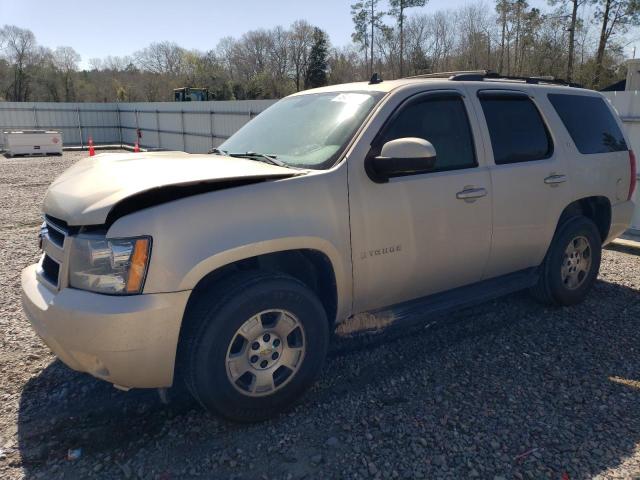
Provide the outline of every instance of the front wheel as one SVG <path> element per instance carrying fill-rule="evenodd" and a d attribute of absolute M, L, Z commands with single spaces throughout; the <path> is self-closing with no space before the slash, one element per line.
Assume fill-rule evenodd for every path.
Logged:
<path fill-rule="evenodd" d="M 191 393 L 205 408 L 214 410 L 229 418 L 240 421 L 258 421 L 274 415 L 290 406 L 313 382 L 320 370 L 325 357 L 329 338 L 328 322 L 323 306 L 313 292 L 300 282 L 289 276 L 258 273 L 248 273 L 235 276 L 203 296 L 198 306 L 190 311 L 189 322 L 196 325 L 188 339 L 186 381 Z"/>
<path fill-rule="evenodd" d="M 582 302 L 592 287 L 598 275 L 601 259 L 602 244 L 599 232 L 595 224 L 588 218 L 581 216 L 568 219 L 559 229 L 540 269 L 540 277 L 538 283 L 532 290 L 534 297 L 543 303 L 554 305 L 572 305 Z"/>

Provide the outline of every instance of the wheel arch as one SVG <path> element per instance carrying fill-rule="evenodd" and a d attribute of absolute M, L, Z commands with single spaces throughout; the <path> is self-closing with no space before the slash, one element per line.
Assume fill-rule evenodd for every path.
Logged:
<path fill-rule="evenodd" d="M 189 313 L 198 306 L 199 301 L 206 292 L 210 291 L 227 279 L 241 272 L 255 271 L 264 272 L 283 273 L 291 276 L 299 280 L 317 294 L 326 312 L 330 330 L 332 330 L 339 312 L 339 288 L 334 265 L 327 254 L 319 250 L 307 248 L 295 248 L 297 249 L 280 250 L 241 258 L 217 267 L 201 277 L 193 288 L 188 300 L 180 327 L 178 339 L 176 363 L 176 376 L 184 375 L 185 340 L 192 329 L 196 327 L 195 321 Z"/>
<path fill-rule="evenodd" d="M 199 280 L 194 288 L 190 297 L 190 302 L 216 283 L 222 281 L 227 277 L 241 271 L 260 271 L 287 274 L 299 280 L 318 295 L 325 309 L 327 316 L 331 323 L 335 322 L 338 309 L 338 290 L 335 271 L 332 262 L 326 254 L 318 250 L 312 249 L 292 249 L 267 253 L 241 259 L 222 266 L 210 272 Z"/>
<path fill-rule="evenodd" d="M 566 207 L 561 214 L 557 223 L 556 232 L 568 220 L 577 216 L 585 216 L 594 222 L 597 227 L 600 234 L 601 241 L 604 243 L 608 236 L 611 227 L 612 209 L 610 200 L 604 196 L 591 196 L 575 200 Z"/>
<path fill-rule="evenodd" d="M 337 250 L 329 245 L 312 245 L 306 240 L 306 246 L 296 248 L 286 244 L 275 250 L 272 244 L 268 250 L 265 244 L 249 245 L 213 256 L 203 261 L 191 270 L 183 281 L 185 289 L 192 289 L 189 303 L 195 302 L 202 293 L 227 277 L 241 271 L 257 271 L 287 274 L 301 281 L 317 295 L 324 307 L 331 326 L 345 313 L 349 305 L 349 281 L 340 262 Z"/>

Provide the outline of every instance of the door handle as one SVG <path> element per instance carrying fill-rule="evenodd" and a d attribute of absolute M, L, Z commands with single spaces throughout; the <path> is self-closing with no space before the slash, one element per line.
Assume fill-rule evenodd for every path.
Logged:
<path fill-rule="evenodd" d="M 472 200 L 486 196 L 488 193 L 486 189 L 481 187 L 477 188 L 473 187 L 466 187 L 463 191 L 457 192 L 456 197 L 457 199 L 466 200 Z"/>
<path fill-rule="evenodd" d="M 544 179 L 544 183 L 550 185 L 555 185 L 563 183 L 567 181 L 567 176 L 562 174 L 552 174 Z"/>

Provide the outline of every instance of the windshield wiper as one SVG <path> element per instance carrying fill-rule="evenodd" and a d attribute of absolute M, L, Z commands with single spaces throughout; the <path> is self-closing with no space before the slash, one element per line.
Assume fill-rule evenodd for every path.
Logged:
<path fill-rule="evenodd" d="M 259 161 L 273 165 L 293 169 L 302 170 L 302 168 L 289 165 L 282 161 L 277 159 L 277 155 L 273 154 L 266 154 L 249 151 L 244 153 L 235 152 L 230 153 L 224 150 L 217 148 L 213 148 L 207 153 L 217 155 L 228 156 L 236 158 L 244 158 Z"/>
<path fill-rule="evenodd" d="M 239 158 L 243 158 L 260 161 L 266 163 L 282 167 L 291 168 L 287 164 L 277 159 L 277 156 L 273 154 L 268 154 L 253 152 L 249 151 L 244 153 L 222 153 L 232 157 Z"/>
<path fill-rule="evenodd" d="M 226 155 L 226 152 L 217 148 L 212 148 L 206 153 L 211 154 L 222 155 Z"/>

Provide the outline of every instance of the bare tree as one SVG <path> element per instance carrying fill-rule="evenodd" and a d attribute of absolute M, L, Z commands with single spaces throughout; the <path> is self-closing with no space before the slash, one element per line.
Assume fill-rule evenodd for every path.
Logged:
<path fill-rule="evenodd" d="M 134 62 L 133 57 L 125 56 L 121 57 L 117 56 L 107 56 L 102 60 L 103 69 L 114 71 L 124 71 L 131 66 Z"/>
<path fill-rule="evenodd" d="M 88 61 L 89 66 L 92 71 L 99 71 L 105 69 L 103 59 L 95 57 L 96 58 L 90 58 Z"/>
<path fill-rule="evenodd" d="M 13 79 L 8 91 L 8 98 L 15 101 L 26 101 L 28 97 L 30 79 L 27 72 L 28 67 L 33 61 L 36 48 L 36 40 L 34 35 L 30 30 L 24 29 L 11 25 L 5 25 L 0 31 L 0 37 L 6 59 L 12 65 L 13 73 Z"/>
<path fill-rule="evenodd" d="M 592 22 L 582 22 L 578 21 L 577 26 L 577 40 L 576 40 L 579 51 L 579 79 L 574 72 L 573 78 L 578 78 L 579 83 L 586 83 L 592 79 L 584 79 L 584 70 L 585 64 L 588 60 L 588 52 L 593 49 L 591 32 Z"/>
<path fill-rule="evenodd" d="M 53 53 L 53 58 L 54 64 L 61 73 L 64 92 L 64 98 L 67 103 L 75 99 L 75 94 L 73 88 L 73 75 L 78 68 L 78 64 L 81 59 L 80 55 L 71 47 L 57 47 Z"/>
<path fill-rule="evenodd" d="M 216 49 L 216 55 L 220 63 L 227 72 L 229 77 L 233 80 L 236 73 L 234 68 L 235 64 L 233 60 L 235 50 L 237 49 L 237 41 L 232 37 L 223 37 L 218 43 Z"/>
<path fill-rule="evenodd" d="M 433 27 L 435 35 L 435 42 L 433 56 L 433 71 L 444 70 L 451 70 L 451 66 L 450 62 L 453 55 L 453 48 L 456 41 L 456 27 L 453 15 L 449 12 L 437 12 L 433 17 Z"/>
<path fill-rule="evenodd" d="M 505 43 L 508 42 L 507 35 L 508 37 L 508 20 L 512 5 L 512 0 L 497 0 L 496 5 L 496 10 L 499 16 L 499 20 L 501 29 L 500 46 L 500 54 L 498 66 L 498 71 L 503 73 L 504 67 L 505 47 Z"/>
<path fill-rule="evenodd" d="M 606 47 L 612 36 L 620 32 L 626 32 L 629 27 L 640 25 L 640 1 L 636 0 L 592 0 L 596 5 L 596 14 L 595 18 L 601 22 L 601 29 L 595 63 L 595 70 L 593 82 L 595 86 L 600 86 L 600 79 L 602 72 Z"/>
<path fill-rule="evenodd" d="M 569 33 L 568 48 L 567 59 L 566 80 L 570 82 L 573 80 L 573 76 L 575 53 L 575 47 L 576 31 L 578 24 L 578 13 L 580 6 L 584 5 L 586 0 L 549 0 L 550 5 L 559 5 L 563 7 L 570 5 L 571 9 L 571 13 L 569 19 L 569 25 L 567 29 Z"/>
<path fill-rule="evenodd" d="M 303 81 L 306 76 L 306 71 L 308 64 L 310 50 L 313 44 L 313 35 L 314 29 L 309 23 L 303 20 L 298 20 L 292 24 L 289 37 L 290 47 L 289 46 L 296 91 L 301 90 Z"/>
<path fill-rule="evenodd" d="M 405 30 L 405 50 L 409 59 L 410 73 L 415 74 L 419 74 L 427 71 L 431 68 L 431 64 L 428 53 L 429 45 L 432 39 L 431 22 L 431 18 L 426 15 L 416 15 L 407 19 Z"/>
<path fill-rule="evenodd" d="M 263 29 L 249 31 L 243 35 L 239 44 L 240 50 L 241 70 L 247 78 L 251 76 L 264 73 L 268 64 L 272 47 L 272 39 L 267 30 Z"/>
<path fill-rule="evenodd" d="M 472 69 L 489 68 L 491 51 L 490 40 L 490 32 L 493 19 L 489 17 L 488 10 L 484 4 L 480 3 L 468 4 L 460 8 L 457 15 L 457 22 L 459 34 L 459 45 L 460 55 L 464 61 L 463 69 Z"/>
<path fill-rule="evenodd" d="M 151 43 L 149 46 L 135 53 L 134 56 L 137 64 L 144 70 L 160 74 L 176 75 L 181 73 L 185 51 L 182 47 L 173 42 L 165 42 Z"/>
<path fill-rule="evenodd" d="M 273 95 L 279 98 L 289 93 L 291 79 L 288 77 L 291 69 L 290 40 L 291 33 L 282 27 L 278 26 L 269 32 L 271 39 L 271 50 L 269 56 L 269 69 L 272 79 L 271 88 Z"/>
<path fill-rule="evenodd" d="M 334 48 L 330 50 L 328 61 L 330 73 L 329 79 L 330 83 L 335 84 L 344 83 L 362 79 L 362 71 L 359 67 L 360 59 L 358 51 L 354 46 L 350 46 L 339 48 Z"/>

